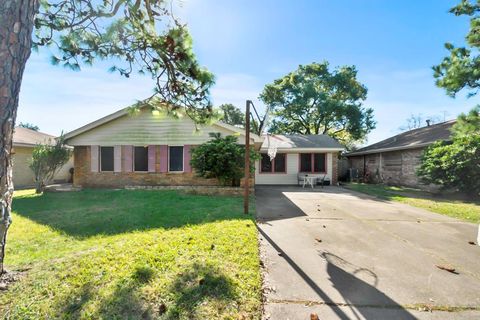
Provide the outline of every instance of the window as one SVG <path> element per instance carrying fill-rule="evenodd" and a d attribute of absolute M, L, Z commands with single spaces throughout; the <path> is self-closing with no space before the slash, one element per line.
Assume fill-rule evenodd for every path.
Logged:
<path fill-rule="evenodd" d="M 169 147 L 169 171 L 174 172 L 181 172 L 184 170 L 183 167 L 183 146 L 173 146 Z"/>
<path fill-rule="evenodd" d="M 272 170 L 272 163 L 268 154 L 261 154 L 261 172 L 271 172 Z"/>
<path fill-rule="evenodd" d="M 326 172 L 326 154 L 324 153 L 302 153 L 304 154 L 300 154 L 300 172 L 309 172 L 320 173 Z"/>
<path fill-rule="evenodd" d="M 101 171 L 114 171 L 114 147 L 100 147 L 100 165 Z"/>
<path fill-rule="evenodd" d="M 277 154 L 275 158 L 274 159 L 274 172 L 280 173 L 281 172 L 285 173 L 286 171 L 286 155 L 284 154 Z"/>
<path fill-rule="evenodd" d="M 311 163 L 312 165 L 312 155 L 310 154 L 300 154 L 300 171 L 303 172 L 312 172 Z"/>
<path fill-rule="evenodd" d="M 313 155 L 314 157 L 314 172 L 326 172 L 325 167 L 325 154 L 321 153 L 317 153 Z"/>
<path fill-rule="evenodd" d="M 267 155 L 269 154 L 261 154 L 261 170 L 259 170 L 263 173 L 285 173 L 286 171 L 286 155 L 284 154 L 276 154 L 275 158 L 271 161 L 269 156 Z"/>
<path fill-rule="evenodd" d="M 135 146 L 134 149 L 134 171 L 148 171 L 148 147 L 141 147 Z"/>

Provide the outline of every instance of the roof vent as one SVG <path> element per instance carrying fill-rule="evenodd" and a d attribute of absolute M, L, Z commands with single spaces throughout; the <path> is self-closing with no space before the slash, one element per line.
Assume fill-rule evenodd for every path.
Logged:
<path fill-rule="evenodd" d="M 427 126 L 430 126 L 431 120 L 429 119 L 426 120 Z"/>

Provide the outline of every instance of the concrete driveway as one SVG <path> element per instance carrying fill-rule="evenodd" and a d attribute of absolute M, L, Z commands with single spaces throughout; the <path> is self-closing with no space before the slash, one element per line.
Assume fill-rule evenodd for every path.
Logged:
<path fill-rule="evenodd" d="M 310 313 L 317 313 L 320 319 L 480 319 L 480 247 L 467 243 L 476 239 L 478 226 L 402 204 L 384 201 L 345 189 L 333 187 L 312 190 L 299 187 L 257 187 L 256 192 L 257 219 L 260 236 L 262 260 L 264 265 L 265 319 L 310 319 Z M 456 268 L 454 273 L 439 269 L 436 265 Z"/>

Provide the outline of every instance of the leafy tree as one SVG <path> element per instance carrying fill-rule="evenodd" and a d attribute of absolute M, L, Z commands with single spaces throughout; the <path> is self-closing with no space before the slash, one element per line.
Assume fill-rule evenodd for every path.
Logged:
<path fill-rule="evenodd" d="M 30 164 L 30 168 L 34 173 L 35 179 L 36 193 L 40 193 L 44 191 L 44 188 L 47 183 L 52 180 L 57 172 L 63 165 L 67 163 L 71 156 L 71 150 L 65 146 L 63 137 L 59 137 L 54 145 L 46 144 L 39 144 L 33 149 L 32 156 L 32 160 Z"/>
<path fill-rule="evenodd" d="M 31 129 L 29 130 L 39 131 L 39 127 L 35 125 L 30 123 L 26 123 L 20 122 L 21 123 L 17 126 L 24 128 Z"/>
<path fill-rule="evenodd" d="M 314 63 L 305 66 L 300 65 L 298 69 L 275 81 L 271 84 L 267 84 L 259 97 L 270 109 L 274 118 L 270 126 L 270 132 L 276 133 L 323 134 L 328 134 L 346 144 L 347 140 L 362 140 L 375 126 L 372 109 L 363 107 L 363 103 L 367 95 L 367 88 L 357 80 L 357 69 L 353 66 L 343 66 L 330 71 L 328 62 Z"/>
<path fill-rule="evenodd" d="M 11 206 L 13 187 L 11 179 L 12 165 L 11 159 L 12 137 L 16 119 L 19 93 L 26 62 L 30 56 L 31 50 L 46 46 L 53 52 L 52 63 L 77 70 L 83 65 L 91 65 L 97 60 L 110 59 L 115 62 L 110 70 L 128 78 L 135 72 L 147 74 L 155 84 L 154 94 L 136 105 L 147 105 L 167 111 L 174 115 L 185 113 L 198 123 L 210 122 L 214 116 L 209 99 L 209 88 L 213 82 L 213 75 L 199 66 L 192 49 L 192 40 L 185 26 L 172 16 L 170 1 L 152 0 L 111 0 L 107 1 L 87 0 L 0 0 L 0 97 L 0 181 L 0 273 L 3 273 L 3 263 L 6 235 L 11 222 Z"/>
<path fill-rule="evenodd" d="M 471 110 L 466 114 L 462 113 L 457 119 L 457 121 L 453 127 L 453 133 L 457 136 L 467 135 L 474 134 L 480 134 L 480 106 L 478 105 Z"/>
<path fill-rule="evenodd" d="M 231 136 L 221 137 L 219 133 L 212 135 L 213 139 L 196 147 L 192 150 L 191 165 L 199 176 L 206 178 L 216 178 L 224 185 L 229 185 L 233 186 L 238 185 L 241 178 L 244 177 L 245 155 L 245 147 L 238 144 L 236 136 Z M 251 165 L 250 169 L 252 174 L 256 171 L 253 164 L 259 159 L 258 153 L 252 148 L 250 152 L 250 157 Z"/>
<path fill-rule="evenodd" d="M 223 104 L 219 106 L 219 108 L 223 114 L 223 116 L 222 121 L 228 124 L 235 126 L 242 127 L 242 129 L 245 125 L 245 115 L 242 111 L 242 110 L 232 104 Z"/>
<path fill-rule="evenodd" d="M 451 9 L 450 12 L 457 16 L 466 16 L 470 17 L 470 29 L 466 37 L 466 47 L 456 47 L 450 43 L 445 43 L 445 48 L 449 51 L 450 55 L 444 58 L 442 62 L 438 65 L 433 67 L 435 77 L 437 86 L 445 89 L 448 95 L 455 96 L 461 90 L 465 88 L 470 90 L 469 96 L 475 95 L 478 91 L 480 84 L 480 57 L 479 53 L 480 45 L 480 35 L 479 31 L 480 25 L 480 1 L 473 2 L 469 0 L 462 0 L 459 4 Z"/>
<path fill-rule="evenodd" d="M 452 141 L 438 141 L 425 149 L 421 159 L 421 164 L 417 172 L 423 182 L 439 184 L 445 187 L 455 188 L 472 196 L 480 196 L 480 123 L 478 115 L 479 108 L 478 106 L 467 114 L 461 114 L 458 119 L 452 130 L 453 132 Z"/>

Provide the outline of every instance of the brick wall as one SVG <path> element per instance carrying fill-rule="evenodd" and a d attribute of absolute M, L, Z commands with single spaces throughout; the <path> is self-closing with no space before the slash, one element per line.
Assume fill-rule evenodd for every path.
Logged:
<path fill-rule="evenodd" d="M 416 187 L 421 187 L 419 178 L 416 175 L 416 171 L 420 163 L 420 158 L 423 151 L 422 147 L 417 149 L 414 149 L 399 151 L 372 154 L 361 156 L 349 157 L 349 164 L 351 168 L 356 168 L 359 172 L 359 177 L 363 177 L 366 172 L 370 177 L 368 181 L 378 183 L 382 182 L 386 184 Z"/>
<path fill-rule="evenodd" d="M 331 184 L 333 185 L 337 185 L 338 181 L 338 153 L 332 153 L 332 179 Z"/>
<path fill-rule="evenodd" d="M 214 186 L 219 185 L 218 179 L 207 179 L 199 177 L 194 173 L 171 173 L 149 172 L 91 172 L 90 159 L 90 147 L 86 146 L 76 146 L 74 149 L 74 185 L 84 187 L 122 188 L 126 186 Z M 157 156 L 157 160 L 156 167 L 159 167 L 159 157 Z M 124 160 L 122 155 L 122 169 L 124 165 Z"/>

